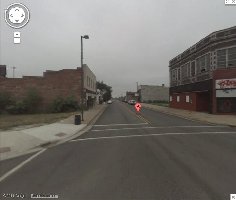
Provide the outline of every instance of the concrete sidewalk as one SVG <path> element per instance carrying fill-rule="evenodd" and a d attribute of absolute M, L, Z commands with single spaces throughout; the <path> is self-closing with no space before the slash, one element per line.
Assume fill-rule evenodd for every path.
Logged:
<path fill-rule="evenodd" d="M 46 145 L 49 144 L 57 143 L 64 140 L 69 137 L 71 137 L 76 134 L 76 135 L 89 124 L 93 122 L 105 109 L 107 105 L 96 105 L 95 107 L 89 110 L 84 112 L 84 117 L 85 121 L 83 121 L 81 125 L 74 125 L 74 115 L 66 119 L 60 121 L 56 123 L 25 129 L 4 131 L 0 131 L 0 160 L 3 160 L 21 155 L 35 151 L 36 151 Z"/>
<path fill-rule="evenodd" d="M 143 103 L 142 104 L 143 107 L 159 111 L 164 113 L 173 115 L 185 118 L 187 119 L 196 120 L 209 123 L 218 124 L 223 125 L 236 126 L 236 116 L 234 115 L 215 115 L 207 113 L 202 112 L 198 112 L 185 110 L 177 109 L 161 106 Z"/>

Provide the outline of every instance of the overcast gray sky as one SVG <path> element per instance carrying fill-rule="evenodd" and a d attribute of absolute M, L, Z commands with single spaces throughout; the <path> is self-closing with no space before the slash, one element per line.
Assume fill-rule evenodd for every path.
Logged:
<path fill-rule="evenodd" d="M 13 34 L 14 30 L 7 25 L 4 20 L 4 11 L 10 4 L 16 2 L 11 0 L 0 0 L 0 10 L 1 14 L 0 27 L 0 64 L 6 64 L 8 67 L 8 77 L 12 77 L 12 66 L 17 67 L 16 72 L 17 77 L 24 75 L 42 75 L 44 70 L 59 70 L 65 68 L 75 68 L 80 66 L 80 36 L 86 34 L 90 35 L 90 39 L 84 41 L 84 61 L 91 69 L 95 74 L 98 80 L 102 80 L 113 87 L 113 96 L 124 95 L 127 90 L 132 91 L 136 91 L 136 82 L 143 84 L 161 85 L 162 83 L 169 85 L 168 61 L 212 32 L 236 25 L 236 6 L 224 6 L 224 0 L 173 0 L 169 1 L 149 0 L 35 0 L 25 0 L 15 1 L 25 4 L 29 9 L 31 13 L 31 18 L 29 23 L 20 30 L 22 43 L 19 45 L 13 45 Z"/>

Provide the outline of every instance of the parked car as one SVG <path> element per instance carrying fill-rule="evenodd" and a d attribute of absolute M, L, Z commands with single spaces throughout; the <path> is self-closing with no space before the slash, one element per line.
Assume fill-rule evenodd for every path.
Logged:
<path fill-rule="evenodd" d="M 107 102 L 108 104 L 112 104 L 112 100 L 108 100 Z"/>
<path fill-rule="evenodd" d="M 134 100 L 130 100 L 129 99 L 128 104 L 133 105 L 137 104 L 136 103 L 136 101 Z"/>

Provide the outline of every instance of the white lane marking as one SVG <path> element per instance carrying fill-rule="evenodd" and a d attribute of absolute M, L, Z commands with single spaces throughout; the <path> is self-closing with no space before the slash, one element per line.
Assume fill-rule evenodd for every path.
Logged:
<path fill-rule="evenodd" d="M 104 137 L 88 138 L 84 138 L 80 139 L 72 140 L 69 142 L 83 141 L 92 140 L 109 139 L 125 138 L 142 137 L 158 136 L 175 135 L 197 135 L 204 134 L 202 135 L 207 134 L 236 134 L 236 132 L 193 132 L 191 133 L 167 133 L 153 134 L 137 135 L 132 135 L 118 136 Z"/>
<path fill-rule="evenodd" d="M 142 125 L 146 125 L 149 123 L 139 123 L 137 124 L 111 124 L 97 125 L 93 125 L 93 127 L 97 127 L 110 126 L 135 126 Z"/>
<path fill-rule="evenodd" d="M 2 181 L 15 172 L 21 168 L 35 158 L 44 152 L 46 149 L 42 149 L 42 150 L 32 156 L 21 163 L 6 173 L 4 175 L 0 177 L 0 182 Z"/>
<path fill-rule="evenodd" d="M 100 129 L 91 130 L 91 132 L 96 132 L 107 131 L 111 131 L 126 130 L 144 129 L 153 129 L 168 128 L 213 128 L 226 127 L 228 126 L 161 126 L 159 127 L 146 127 L 130 128 L 121 128 L 117 129 L 119 128 L 104 129 L 100 130 Z"/>

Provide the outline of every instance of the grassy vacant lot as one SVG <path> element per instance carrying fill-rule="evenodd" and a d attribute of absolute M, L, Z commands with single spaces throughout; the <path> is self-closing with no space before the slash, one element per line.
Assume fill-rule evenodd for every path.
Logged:
<path fill-rule="evenodd" d="M 43 124 L 52 123 L 68 117 L 76 113 L 54 113 L 52 114 L 36 114 L 18 115 L 10 115 L 0 114 L 0 130 L 6 130 L 14 127 L 28 125 L 39 124 Z"/>
<path fill-rule="evenodd" d="M 165 102 L 167 103 L 163 102 L 159 102 L 161 103 L 151 103 L 151 104 L 160 106 L 169 107 L 169 103 Z"/>

